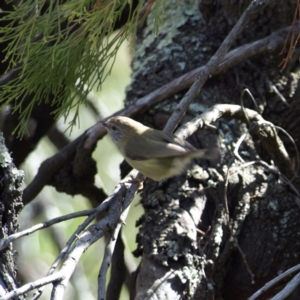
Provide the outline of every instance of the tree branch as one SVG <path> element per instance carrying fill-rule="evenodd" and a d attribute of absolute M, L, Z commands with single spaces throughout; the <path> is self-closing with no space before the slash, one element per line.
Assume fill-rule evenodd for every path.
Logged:
<path fill-rule="evenodd" d="M 91 214 L 85 221 L 76 231 L 72 236 L 63 250 L 52 266 L 48 273 L 53 275 L 48 275 L 44 278 L 25 285 L 23 287 L 14 290 L 4 296 L 1 300 L 10 299 L 34 289 L 50 283 L 54 283 L 54 287 L 52 291 L 52 299 L 63 299 L 64 290 L 82 254 L 107 231 L 114 229 L 119 222 L 123 209 L 127 210 L 130 203 L 135 193 L 138 189 L 138 183 L 133 183 L 128 190 L 124 183 L 120 183 L 113 192 L 96 210 L 96 212 Z M 103 211 L 104 209 L 108 209 L 107 216 L 92 225 L 79 236 L 78 235 L 87 224 L 91 222 L 99 211 Z M 56 267 L 63 257 L 65 257 L 64 262 L 59 270 L 56 274 L 52 274 Z M 77 240 L 71 249 L 71 245 L 76 238 Z M 123 197 L 127 198 L 122 206 Z M 37 299 L 41 293 L 34 298 Z M 126 177 L 127 182 L 130 177 Z"/>
<path fill-rule="evenodd" d="M 262 294 L 282 280 L 288 276 L 300 270 L 300 264 L 291 268 L 278 276 L 267 283 L 260 289 L 247 300 L 254 300 L 261 296 Z"/>
<path fill-rule="evenodd" d="M 88 216 L 92 214 L 97 212 L 97 209 L 89 209 L 91 210 L 86 210 L 73 213 L 62 216 L 55 218 L 43 223 L 35 225 L 28 229 L 11 235 L 6 238 L 0 240 L 0 251 L 1 251 L 7 247 L 11 243 L 22 237 L 29 235 L 37 231 L 65 221 L 68 220 L 84 216 Z"/>
<path fill-rule="evenodd" d="M 112 257 L 117 239 L 122 225 L 124 224 L 127 217 L 129 211 L 130 205 L 137 190 L 136 188 L 139 186 L 139 182 L 137 182 L 128 189 L 125 196 L 121 214 L 120 217 L 119 222 L 114 229 L 110 237 L 106 246 L 104 256 L 98 277 L 98 300 L 104 300 L 106 293 L 106 277 L 108 269 L 111 263 Z M 143 175 L 139 174 L 138 175 L 135 180 L 143 179 Z M 135 169 L 132 173 L 137 173 Z M 127 178 L 121 182 L 126 182 Z"/>
<path fill-rule="evenodd" d="M 226 37 L 217 51 L 211 58 L 205 67 L 198 73 L 197 78 L 189 90 L 185 95 L 174 111 L 172 115 L 169 119 L 164 129 L 165 132 L 173 132 L 176 127 L 186 112 L 186 111 L 191 103 L 200 92 L 202 88 L 205 83 L 209 78 L 217 69 L 223 58 L 228 51 L 230 47 L 246 25 L 256 13 L 263 9 L 267 5 L 273 0 L 266 0 L 264 1 L 252 1 L 251 3 L 242 15 L 231 31 Z"/>
<path fill-rule="evenodd" d="M 114 194 L 112 194 L 96 208 L 94 209 L 94 213 L 91 214 L 77 229 L 72 235 L 67 242 L 65 247 L 62 250 L 52 265 L 50 269 L 47 274 L 47 276 L 52 275 L 55 270 L 62 260 L 66 255 L 74 242 L 78 237 L 81 232 L 94 220 L 97 215 L 98 214 L 108 209 L 111 204 L 112 203 Z M 41 295 L 43 291 L 43 288 L 39 288 L 34 295 L 33 300 L 37 300 Z"/>
<path fill-rule="evenodd" d="M 281 172 L 289 179 L 293 178 L 295 175 L 295 171 L 292 165 L 289 157 L 284 145 L 278 135 L 275 127 L 272 123 L 265 120 L 260 114 L 253 110 L 245 108 L 244 110 L 240 105 L 226 104 L 219 104 L 215 105 L 207 111 L 181 127 L 175 134 L 185 139 L 199 129 L 204 127 L 206 124 L 210 124 L 222 117 L 232 119 L 237 119 L 247 123 L 249 119 L 250 123 L 250 133 L 255 134 L 259 137 L 264 147 L 268 152 L 272 159 L 278 167 Z"/>
<path fill-rule="evenodd" d="M 65 162 L 71 159 L 75 154 L 76 149 L 83 140 L 84 142 L 84 148 L 91 148 L 107 133 L 101 124 L 97 123 L 59 152 L 47 160 L 42 163 L 36 176 L 24 191 L 23 198 L 24 204 L 29 203 L 42 189 L 48 183 L 50 179 L 62 166 Z M 276 31 L 269 36 L 260 40 L 239 47 L 229 52 L 224 58 L 217 69 L 215 69 L 211 75 L 216 75 L 223 72 L 237 64 L 255 55 L 263 53 L 267 51 L 274 51 L 283 46 L 285 41 L 286 36 L 290 29 L 290 26 Z M 189 87 L 195 80 L 198 74 L 204 70 L 206 66 L 202 66 L 191 71 L 167 84 L 147 95 L 137 100 L 136 104 L 127 108 L 121 109 L 111 116 L 121 115 L 128 116 L 133 116 L 137 114 L 146 111 L 153 106 L 171 96 Z M 300 28 L 299 23 L 294 28 L 296 33 L 300 33 Z"/>

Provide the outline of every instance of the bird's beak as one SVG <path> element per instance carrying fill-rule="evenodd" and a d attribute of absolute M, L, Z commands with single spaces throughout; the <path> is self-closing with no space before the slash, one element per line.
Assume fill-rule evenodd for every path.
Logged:
<path fill-rule="evenodd" d="M 106 129 L 108 127 L 107 122 L 103 121 L 99 121 L 99 123 L 101 123 Z"/>

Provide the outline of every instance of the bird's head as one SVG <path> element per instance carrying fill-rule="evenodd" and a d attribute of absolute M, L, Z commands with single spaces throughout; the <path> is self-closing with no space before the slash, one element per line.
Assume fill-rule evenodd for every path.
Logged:
<path fill-rule="evenodd" d="M 133 135 L 137 133 L 139 128 L 138 128 L 141 124 L 129 118 L 120 116 L 116 116 L 118 117 L 113 117 L 109 119 L 105 122 L 100 122 L 106 127 L 107 131 L 114 143 L 118 144 L 123 141 L 128 139 Z"/>

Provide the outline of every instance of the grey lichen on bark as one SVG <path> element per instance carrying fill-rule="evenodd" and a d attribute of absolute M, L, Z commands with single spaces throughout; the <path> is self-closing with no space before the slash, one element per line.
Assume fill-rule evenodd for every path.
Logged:
<path fill-rule="evenodd" d="M 163 84 L 169 82 L 182 74 L 206 62 L 210 58 L 207 54 L 211 49 L 211 45 L 207 44 L 203 47 L 204 42 L 207 38 L 201 28 L 204 24 L 201 20 L 196 1 L 182 1 L 179 6 L 177 0 L 167 1 L 166 2 L 164 23 L 160 26 L 158 35 L 155 35 L 153 26 L 154 18 L 154 12 L 150 13 L 143 28 L 139 30 L 133 60 L 133 73 L 132 75 L 133 81 L 127 91 L 127 97 L 125 105 L 131 105 L 139 97 L 145 95 L 159 87 Z M 164 123 L 164 115 L 169 115 L 175 107 L 181 96 L 177 95 L 157 106 L 160 111 L 160 117 L 155 117 L 156 125 L 161 128 Z M 206 105 L 192 104 L 202 112 Z M 151 112 L 157 114 L 157 110 Z M 195 49 L 199 50 L 195 54 Z"/>
<path fill-rule="evenodd" d="M 14 165 L 9 152 L 5 145 L 5 141 L 2 132 L 0 132 L 0 207 L 0 239 L 8 236 L 18 231 L 19 227 L 18 220 L 18 215 L 23 207 L 22 196 L 22 186 L 24 179 L 24 173 L 22 170 L 18 170 Z M 17 267 L 16 254 L 14 251 L 12 245 L 0 253 L 0 274 L 1 282 L 0 295 L 5 294 L 5 289 L 12 290 L 18 286 L 17 277 Z M 15 299 L 25 299 L 21 296 Z"/>

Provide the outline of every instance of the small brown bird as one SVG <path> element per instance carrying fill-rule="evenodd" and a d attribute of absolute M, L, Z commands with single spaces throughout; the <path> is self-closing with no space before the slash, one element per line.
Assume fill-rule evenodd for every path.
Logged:
<path fill-rule="evenodd" d="M 217 148 L 198 150 L 189 143 L 171 134 L 168 134 L 162 131 L 150 128 L 138 122 L 126 117 L 120 116 L 110 118 L 107 122 L 101 122 L 106 128 L 112 140 L 126 160 L 131 166 L 139 171 L 144 175 L 156 181 L 175 176 L 181 174 L 189 163 L 195 158 L 214 159 L 218 156 L 219 152 Z"/>

